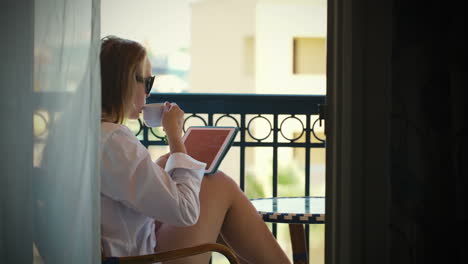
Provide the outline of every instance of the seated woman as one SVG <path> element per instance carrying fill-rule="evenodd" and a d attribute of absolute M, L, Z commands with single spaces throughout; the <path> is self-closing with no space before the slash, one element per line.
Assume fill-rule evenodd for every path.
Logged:
<path fill-rule="evenodd" d="M 103 247 L 107 255 L 112 256 L 140 255 L 215 242 L 220 238 L 237 253 L 242 261 L 249 263 L 291 263 L 251 203 L 233 180 L 222 172 L 204 176 L 205 164 L 188 156 L 182 140 L 184 112 L 174 103 L 166 102 L 162 123 L 163 128 L 167 136 L 170 152 L 154 162 L 147 150 L 126 126 L 122 124 L 125 119 L 137 119 L 149 94 L 153 80 L 150 63 L 143 45 L 133 41 L 111 36 L 102 39 L 100 56 L 102 91 L 101 149 L 101 223 Z M 210 256 L 208 253 L 181 260 L 181 263 L 208 263 Z"/>

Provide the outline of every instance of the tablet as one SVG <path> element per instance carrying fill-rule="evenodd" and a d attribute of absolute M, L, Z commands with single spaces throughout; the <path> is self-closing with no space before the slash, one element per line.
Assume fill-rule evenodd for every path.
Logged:
<path fill-rule="evenodd" d="M 205 171 L 205 174 L 211 174 L 216 172 L 221 162 L 230 148 L 238 131 L 238 127 L 226 127 L 204 126 L 193 126 L 188 128 L 184 135 L 183 139 L 188 155 L 197 160 L 207 164 Z"/>

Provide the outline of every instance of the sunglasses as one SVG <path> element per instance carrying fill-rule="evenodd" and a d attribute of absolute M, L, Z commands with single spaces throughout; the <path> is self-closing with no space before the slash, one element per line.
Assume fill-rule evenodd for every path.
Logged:
<path fill-rule="evenodd" d="M 155 77 L 155 75 L 152 75 L 152 76 L 145 78 L 144 78 L 140 76 L 136 76 L 136 81 L 145 84 L 145 94 L 149 95 L 152 88 Z"/>

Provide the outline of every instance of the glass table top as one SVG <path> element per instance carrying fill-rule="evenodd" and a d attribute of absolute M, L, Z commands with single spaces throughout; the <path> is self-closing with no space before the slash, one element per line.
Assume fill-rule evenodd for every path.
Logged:
<path fill-rule="evenodd" d="M 269 222 L 292 223 L 324 223 L 325 217 L 325 197 L 276 197 L 272 198 L 252 199 L 251 201 L 254 206 L 261 215 L 265 221 Z"/>

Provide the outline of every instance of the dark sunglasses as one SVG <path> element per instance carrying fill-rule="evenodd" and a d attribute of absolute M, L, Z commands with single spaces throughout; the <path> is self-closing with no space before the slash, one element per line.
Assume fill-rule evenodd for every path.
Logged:
<path fill-rule="evenodd" d="M 152 76 L 145 78 L 144 78 L 140 76 L 136 76 L 136 81 L 145 84 L 145 92 L 148 96 L 149 95 L 152 88 L 155 77 L 155 75 L 152 75 Z"/>

